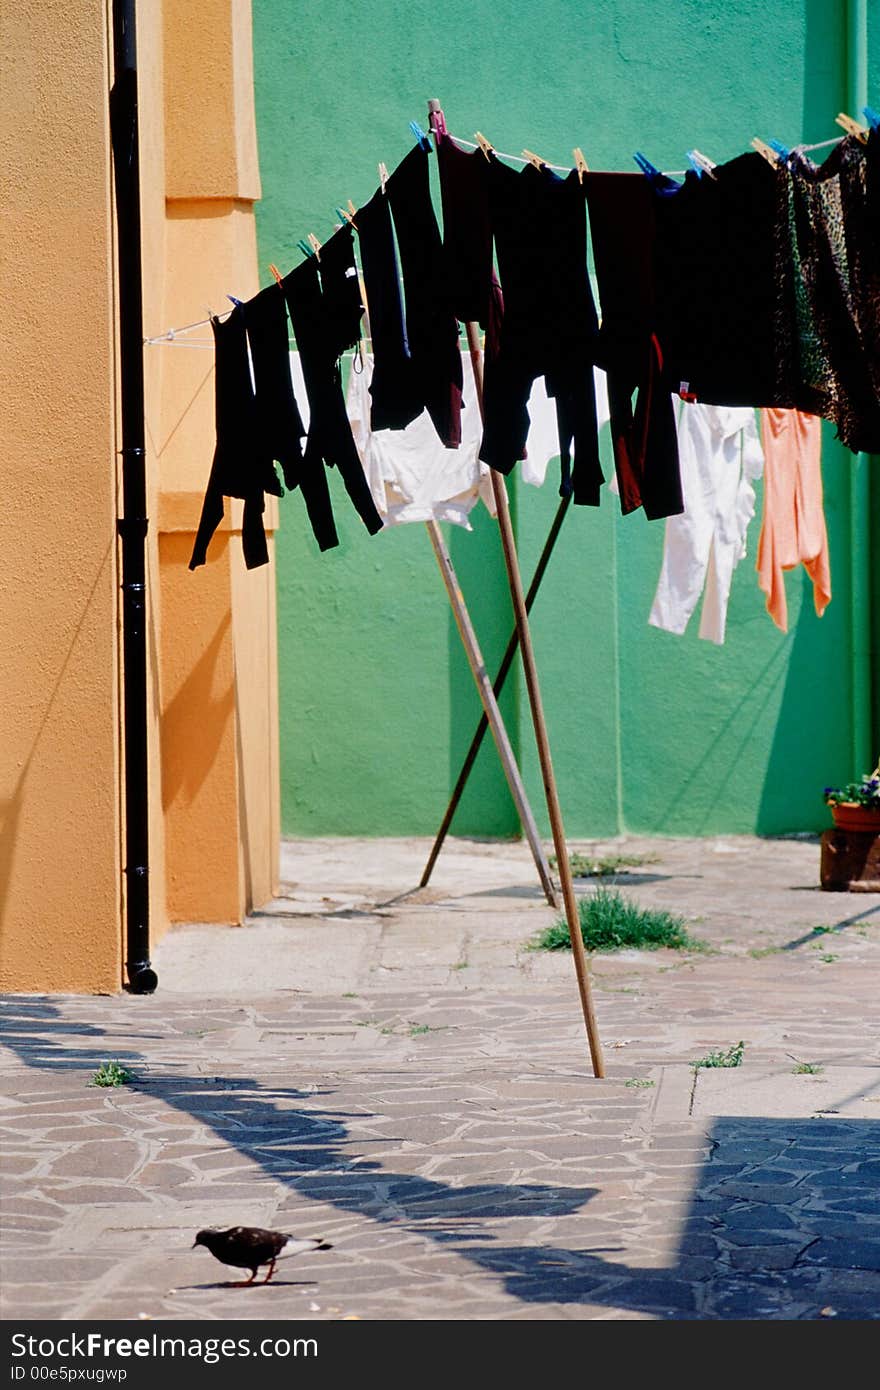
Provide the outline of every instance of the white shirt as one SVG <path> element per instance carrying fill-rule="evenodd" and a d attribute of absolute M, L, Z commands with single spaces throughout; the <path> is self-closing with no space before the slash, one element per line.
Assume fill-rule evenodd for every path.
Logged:
<path fill-rule="evenodd" d="M 348 383 L 347 412 L 375 504 L 387 526 L 417 521 L 449 521 L 471 530 L 469 513 L 481 498 L 493 516 L 495 511 L 489 468 L 478 459 L 482 428 L 470 353 L 462 353 L 463 379 L 462 439 L 458 449 L 447 449 L 439 439 L 426 410 L 404 429 L 371 431 L 369 387 L 373 369 L 373 355 L 365 354 L 362 372 L 356 357 Z M 535 384 L 529 404 L 532 422 L 528 442 L 528 476 L 525 461 L 522 466 L 526 482 L 543 483 L 549 459 L 559 453 L 554 401 L 547 399 L 542 377 Z"/>
<path fill-rule="evenodd" d="M 677 424 L 684 513 L 666 520 L 663 561 L 658 586 L 648 621 L 651 625 L 679 634 L 684 633 L 705 584 L 699 637 L 723 644 L 733 570 L 746 553 L 746 532 L 756 509 L 753 481 L 762 475 L 764 460 L 754 410 L 681 402 Z"/>

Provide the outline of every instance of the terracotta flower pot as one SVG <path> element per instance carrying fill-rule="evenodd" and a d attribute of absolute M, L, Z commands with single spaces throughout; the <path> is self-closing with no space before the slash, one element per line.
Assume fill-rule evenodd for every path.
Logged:
<path fill-rule="evenodd" d="M 855 802 L 831 803 L 830 808 L 836 827 L 842 830 L 859 832 L 880 835 L 880 807 L 869 807 Z"/>

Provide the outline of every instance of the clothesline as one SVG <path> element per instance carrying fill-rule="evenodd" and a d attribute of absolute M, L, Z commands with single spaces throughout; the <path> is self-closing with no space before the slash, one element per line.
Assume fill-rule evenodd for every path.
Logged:
<path fill-rule="evenodd" d="M 208 341 L 196 343 L 177 343 L 176 339 L 181 335 L 211 324 L 211 317 L 190 324 L 176 328 L 171 328 L 160 334 L 143 340 L 144 346 L 165 345 L 172 343 L 177 346 L 197 347 L 203 350 L 213 349 L 213 343 Z M 793 147 L 793 151 L 805 153 L 838 145 L 844 137 L 840 136 L 812 144 L 801 144 Z M 530 162 L 527 158 L 499 151 L 494 151 L 499 158 L 525 165 Z M 473 149 L 480 149 L 479 144 L 451 133 L 449 138 L 457 144 Z M 546 167 L 558 172 L 567 173 L 571 172 L 571 166 L 560 166 L 544 161 Z M 687 171 L 662 171 L 669 177 L 684 177 Z M 217 316 L 222 318 L 232 310 Z"/>

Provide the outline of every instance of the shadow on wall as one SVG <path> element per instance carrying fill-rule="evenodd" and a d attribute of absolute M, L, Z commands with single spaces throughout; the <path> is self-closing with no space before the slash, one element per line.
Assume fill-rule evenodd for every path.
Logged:
<path fill-rule="evenodd" d="M 71 661 L 100 583 L 105 579 L 106 568 L 111 558 L 111 549 L 115 544 L 115 538 L 108 543 L 97 567 L 95 576 L 84 602 L 81 614 L 59 667 L 54 683 L 48 693 L 42 715 L 33 737 L 31 746 L 11 795 L 0 803 L 0 884 L 9 885 L 12 879 L 18 829 L 25 801 L 27 780 L 42 738 L 63 685 Z M 8 896 L 5 892 L 0 897 L 0 926 L 3 920 L 3 905 Z"/>
<path fill-rule="evenodd" d="M 218 688 L 217 664 L 223 652 L 231 622 L 231 611 L 227 609 L 218 625 L 214 635 L 173 698 L 162 712 L 161 721 L 163 756 L 162 783 L 163 808 L 167 810 L 181 795 L 190 803 L 212 770 L 229 721 L 234 712 L 235 699 L 233 686 L 227 675 L 225 687 Z M 193 737 L 193 710 L 198 710 L 198 738 Z M 186 756 L 179 756 L 177 750 L 186 749 Z"/>
<path fill-rule="evenodd" d="M 563 1219 L 601 1195 L 600 1188 L 503 1181 L 462 1186 L 395 1170 L 375 1160 L 359 1161 L 360 1140 L 349 1136 L 347 1111 L 326 1107 L 331 1093 L 264 1086 L 251 1077 L 206 1083 L 204 1077 L 151 1077 L 144 1094 L 187 1114 L 300 1200 L 315 1201 L 425 1238 L 503 1281 L 507 1293 L 524 1304 L 565 1303 L 641 1313 L 656 1319 L 750 1319 L 879 1318 L 876 1290 L 880 1279 L 880 1125 L 862 1120 L 727 1117 L 715 1120 L 705 1142 L 709 1158 L 697 1163 L 667 1135 L 656 1138 L 641 1158 L 638 1201 L 606 1217 L 614 1243 L 585 1248 L 534 1243 L 534 1228 L 512 1240 L 514 1217 Z M 8 1008 L 7 1043 L 25 1064 L 44 1072 L 92 1069 L 107 1055 L 104 1029 L 62 1019 L 48 1002 L 12 999 Z M 462 1125 L 465 1106 L 444 1096 L 438 1103 L 435 1135 L 420 1133 L 426 1162 L 436 1162 L 444 1124 Z M 632 1237 L 644 1245 L 654 1229 L 658 1259 L 644 1267 L 614 1258 Z M 513 1133 L 503 1158 L 510 1171 L 536 1165 L 534 1134 L 520 1151 Z M 202 1198 L 211 1190 L 211 1170 L 175 1186 L 167 1200 Z M 357 1119 L 381 1134 L 390 1117 L 367 1113 L 358 1106 Z M 692 1178 L 691 1198 L 680 1215 L 670 1178 L 680 1187 Z M 388 1131 L 388 1162 L 407 1136 Z M 660 1263 L 676 1223 L 680 1232 L 677 1247 Z M 131 1048 L 119 1060 L 135 1065 L 143 1057 Z M 131 1201 L 137 1182 L 119 1178 Z M 479 1121 L 471 1102 L 466 1120 Z M 41 1179 L 26 1178 L 33 1194 Z M 489 1122 L 498 1120 L 487 1097 Z"/>

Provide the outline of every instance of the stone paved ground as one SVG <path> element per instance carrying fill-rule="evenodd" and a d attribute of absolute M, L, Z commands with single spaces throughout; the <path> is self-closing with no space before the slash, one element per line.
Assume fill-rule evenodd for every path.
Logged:
<path fill-rule="evenodd" d="M 690 954 L 632 952 L 593 957 L 595 993 L 608 1077 L 592 1079 L 570 955 L 528 951 L 534 932 L 552 920 L 522 845 L 452 841 L 428 890 L 413 893 L 427 849 L 426 841 L 324 841 L 284 845 L 284 894 L 242 930 L 190 926 L 171 933 L 155 953 L 161 989 L 149 998 L 7 997 L 2 1078 L 3 1317 L 205 1319 L 859 1319 L 880 1317 L 880 1019 L 877 1014 L 880 896 L 819 893 L 816 840 L 627 841 L 625 850 L 659 856 L 620 881 L 637 901 L 680 911 L 711 950 Z M 282 1262 L 271 1285 L 227 1288 L 230 1273 L 190 1242 L 201 1225 L 264 1224 L 330 1239 L 335 1249 Z M 117 1090 L 89 1087 L 90 1076 L 108 1058 L 129 1066 L 135 1081 Z M 694 1070 L 694 1060 L 744 1042 L 741 1068 Z"/>

